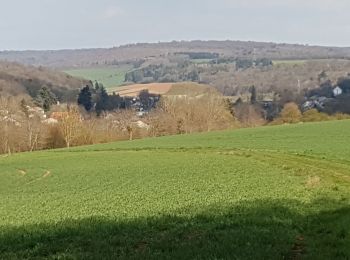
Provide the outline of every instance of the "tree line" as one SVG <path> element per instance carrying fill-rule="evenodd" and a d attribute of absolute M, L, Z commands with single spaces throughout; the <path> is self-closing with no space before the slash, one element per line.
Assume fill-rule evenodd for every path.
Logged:
<path fill-rule="evenodd" d="M 324 74 L 321 80 L 320 88 L 299 94 L 301 102 L 293 95 L 286 92 L 281 95 L 275 94 L 273 102 L 263 103 L 260 99 L 259 89 L 253 86 L 249 88 L 249 101 L 239 100 L 233 103 L 227 97 L 209 92 L 196 97 L 186 96 L 161 97 L 158 102 L 150 104 L 149 100 L 151 96 L 147 91 L 141 91 L 137 99 L 147 108 L 147 113 L 140 117 L 132 105 L 132 98 L 124 98 L 115 94 L 109 95 L 103 85 L 96 83 L 87 85 L 80 90 L 76 103 L 66 104 L 57 104 L 58 99 L 48 87 L 43 86 L 32 100 L 18 97 L 0 97 L 0 153 L 10 154 L 15 152 L 30 151 L 99 143 L 165 135 L 181 134 L 247 127 L 253 127 L 270 124 L 290 124 L 294 123 L 349 119 L 349 115 L 346 114 L 350 96 L 350 77 L 340 78 L 336 85 L 342 89 L 343 93 L 339 96 L 330 98 L 337 104 L 345 103 L 341 110 L 336 109 L 328 112 L 327 108 L 303 110 L 301 104 L 310 95 L 329 96 L 335 85 L 330 86 Z M 36 110 L 39 105 L 43 110 Z"/>
<path fill-rule="evenodd" d="M 314 109 L 302 112 L 296 103 L 286 103 L 274 121 L 270 122 L 265 119 L 254 99 L 247 103 L 241 103 L 234 106 L 222 96 L 208 93 L 197 97 L 178 96 L 161 98 L 156 107 L 143 117 L 139 117 L 133 109 L 116 109 L 112 111 L 104 111 L 99 115 L 93 112 L 91 105 L 87 107 L 83 103 L 80 107 L 75 104 L 67 105 L 52 105 L 49 115 L 55 115 L 54 118 L 42 118 L 41 114 L 33 110 L 34 104 L 28 101 L 14 97 L 0 98 L 0 153 L 7 154 L 18 152 L 57 148 L 102 143 L 123 140 L 129 140 L 141 138 L 180 134 L 185 134 L 246 127 L 254 127 L 269 124 L 288 124 L 319 121 L 350 119 L 349 115 L 339 113 L 332 115 L 320 112 Z"/>

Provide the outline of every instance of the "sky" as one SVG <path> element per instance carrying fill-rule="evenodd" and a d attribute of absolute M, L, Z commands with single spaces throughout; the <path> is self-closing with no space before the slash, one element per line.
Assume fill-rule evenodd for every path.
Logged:
<path fill-rule="evenodd" d="M 285 43 L 297 43 L 315 45 L 340 46 L 350 46 L 350 0 L 0 0 L 0 50 L 26 50 L 94 48 L 111 47 L 130 43 L 181 40 L 246 40 Z"/>

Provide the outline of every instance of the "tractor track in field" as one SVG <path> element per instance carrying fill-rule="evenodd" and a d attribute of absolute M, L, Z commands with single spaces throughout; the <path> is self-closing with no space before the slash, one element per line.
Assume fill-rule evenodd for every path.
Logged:
<path fill-rule="evenodd" d="M 176 152 L 183 153 L 187 152 L 198 153 L 211 153 L 241 157 L 265 163 L 271 166 L 277 167 L 283 170 L 289 170 L 293 171 L 297 174 L 316 176 L 320 175 L 327 178 L 334 177 L 340 180 L 345 181 L 350 183 L 350 162 L 332 158 L 328 158 L 324 155 L 308 155 L 301 153 L 288 151 L 261 149 L 216 148 L 206 147 L 195 147 L 191 148 L 183 147 L 178 147 L 174 148 L 170 147 L 146 147 L 142 148 L 116 148 L 106 149 L 84 150 L 69 150 L 55 151 L 59 153 L 64 152 L 78 153 L 91 152 L 169 152 L 173 153 Z"/>
<path fill-rule="evenodd" d="M 295 173 L 312 176 L 332 177 L 332 176 L 343 181 L 350 183 L 350 165 L 342 163 L 332 160 L 328 160 L 321 158 L 309 157 L 304 155 L 300 155 L 289 153 L 279 153 L 268 151 L 259 151 L 256 150 L 252 151 L 243 151 L 238 152 L 236 151 L 231 155 L 239 156 L 248 157 L 255 160 L 266 163 L 275 167 L 279 167 L 283 170 L 290 170 L 295 172 Z"/>

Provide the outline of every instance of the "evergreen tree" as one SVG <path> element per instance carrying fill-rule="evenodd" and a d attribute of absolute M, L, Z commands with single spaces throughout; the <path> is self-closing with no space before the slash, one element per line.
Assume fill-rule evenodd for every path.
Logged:
<path fill-rule="evenodd" d="M 104 111 L 108 110 L 109 106 L 109 97 L 107 92 L 103 86 L 100 86 L 97 94 L 98 96 L 98 100 L 96 104 L 96 111 L 97 115 L 99 115 Z"/>
<path fill-rule="evenodd" d="M 109 105 L 108 110 L 112 110 L 119 109 L 121 107 L 122 99 L 121 97 L 114 92 L 113 93 L 110 97 L 109 95 Z"/>
<path fill-rule="evenodd" d="M 338 81 L 338 85 L 343 91 L 343 93 L 348 94 L 350 93 L 350 78 L 348 77 L 346 78 L 342 78 Z"/>
<path fill-rule="evenodd" d="M 95 90 L 98 91 L 99 91 L 102 86 L 103 88 L 103 86 L 100 82 L 99 84 L 96 80 L 95 85 Z"/>
<path fill-rule="evenodd" d="M 257 94 L 255 86 L 254 85 L 250 88 L 251 98 L 251 104 L 255 104 L 257 100 Z"/>
<path fill-rule="evenodd" d="M 39 91 L 39 92 L 34 101 L 36 105 L 37 105 L 43 108 L 46 112 L 50 110 L 51 106 L 52 105 L 57 103 L 57 99 L 56 97 L 50 90 L 47 86 L 43 86 Z"/>
<path fill-rule="evenodd" d="M 90 111 L 91 110 L 93 106 L 92 97 L 92 93 L 89 86 L 88 85 L 82 89 L 79 94 L 77 102 L 79 106 L 80 105 L 84 106 L 84 107 L 86 111 Z"/>

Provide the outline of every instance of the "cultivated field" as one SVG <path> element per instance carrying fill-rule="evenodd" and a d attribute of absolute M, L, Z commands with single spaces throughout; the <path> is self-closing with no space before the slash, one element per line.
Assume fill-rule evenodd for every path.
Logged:
<path fill-rule="evenodd" d="M 300 65 L 304 64 L 309 61 L 307 60 L 273 60 L 273 64 L 276 65 L 282 65 L 280 64 L 287 65 Z"/>
<path fill-rule="evenodd" d="M 327 62 L 330 63 L 337 61 L 338 62 L 345 62 L 348 60 L 346 59 L 308 59 L 292 59 L 288 60 L 273 60 L 273 64 L 276 65 L 302 65 L 308 62 L 313 63 L 317 63 L 315 62 L 322 63 L 326 63 L 327 65 Z"/>
<path fill-rule="evenodd" d="M 111 87 L 119 86 L 123 84 L 125 77 L 125 73 L 131 69 L 131 66 L 120 66 L 116 67 L 112 66 L 111 67 L 99 68 L 89 68 L 75 69 L 65 70 L 66 73 L 74 77 L 76 77 L 90 80 L 94 82 L 97 81 L 103 84 L 107 89 Z"/>
<path fill-rule="evenodd" d="M 110 88 L 107 90 L 111 93 L 113 92 L 122 96 L 137 97 L 141 91 L 146 90 L 151 94 L 160 95 L 176 96 L 180 95 L 195 96 L 201 95 L 201 94 L 210 92 L 213 93 L 218 93 L 215 89 L 207 85 L 189 82 L 185 82 L 181 83 L 160 83 L 138 84 L 134 84 L 125 86 Z"/>
<path fill-rule="evenodd" d="M 176 259 L 350 259 L 350 253 L 350 121 L 331 122 L 270 127 L 159 138 L 42 152 L 20 154 L 0 159 L 0 259 L 9 259 Z"/>
<path fill-rule="evenodd" d="M 109 92 L 115 92 L 115 93 L 120 95 L 121 96 L 137 97 L 142 90 L 148 90 L 150 94 L 163 95 L 166 93 L 172 88 L 173 84 L 174 83 L 151 83 L 149 84 L 134 84 L 120 87 L 116 87 L 108 89 Z"/>

